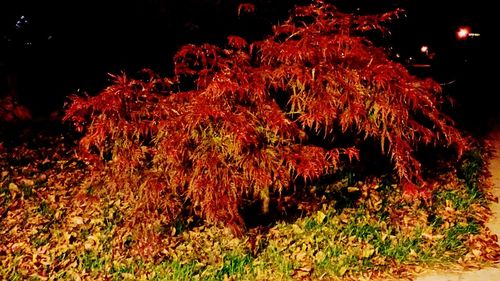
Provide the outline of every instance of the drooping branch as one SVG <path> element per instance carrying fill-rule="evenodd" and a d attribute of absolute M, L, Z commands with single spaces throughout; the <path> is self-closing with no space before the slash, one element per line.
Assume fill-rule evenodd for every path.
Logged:
<path fill-rule="evenodd" d="M 174 58 L 175 66 L 173 79 L 162 78 L 150 73 L 147 79 L 131 79 L 124 75 L 114 76 L 115 82 L 95 97 L 73 97 L 64 117 L 86 133 L 81 141 L 81 155 L 97 163 L 95 179 L 106 181 L 111 190 L 126 188 L 139 193 L 141 200 L 132 201 L 139 209 L 162 212 L 174 219 L 186 205 L 209 221 L 223 222 L 239 233 L 245 225 L 239 213 L 243 198 L 261 198 L 271 191 L 281 192 L 293 185 L 297 179 L 307 183 L 333 171 L 344 163 L 340 160 L 345 156 L 350 160 L 358 157 L 358 147 L 343 147 L 336 141 L 335 134 L 347 135 L 361 143 L 371 140 L 380 143 L 380 152 L 392 160 L 396 174 L 403 181 L 421 181 L 421 164 L 413 153 L 419 145 L 435 145 L 453 147 L 460 153 L 467 144 L 449 117 L 439 111 L 443 101 L 438 83 L 413 77 L 403 66 L 390 60 L 383 50 L 370 42 L 365 33 L 370 30 L 383 30 L 385 22 L 397 16 L 398 12 L 374 16 L 356 16 L 340 12 L 332 5 L 315 0 L 310 6 L 295 8 L 288 20 L 277 26 L 267 39 L 249 44 L 242 38 L 230 36 L 226 48 L 208 44 L 183 46 Z M 323 137 L 324 146 L 309 140 L 313 137 Z M 102 173 L 108 174 L 103 180 Z"/>

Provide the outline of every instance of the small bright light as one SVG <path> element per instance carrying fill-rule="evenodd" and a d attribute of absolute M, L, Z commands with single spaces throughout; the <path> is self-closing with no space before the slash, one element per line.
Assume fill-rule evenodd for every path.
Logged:
<path fill-rule="evenodd" d="M 457 38 L 460 39 L 465 39 L 469 36 L 470 32 L 470 28 L 466 27 L 461 27 L 457 32 Z"/>
<path fill-rule="evenodd" d="M 421 47 L 420 50 L 422 53 L 427 53 L 429 49 L 428 46 L 425 45 Z"/>

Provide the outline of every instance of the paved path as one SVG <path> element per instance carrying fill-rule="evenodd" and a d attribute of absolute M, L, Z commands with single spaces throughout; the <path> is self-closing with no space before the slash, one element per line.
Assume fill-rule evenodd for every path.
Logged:
<path fill-rule="evenodd" d="M 486 268 L 481 270 L 461 272 L 433 272 L 424 274 L 415 279 L 418 281 L 500 281 L 500 268 Z M 500 198 L 500 123 L 497 123 L 495 127 L 490 134 L 490 139 L 492 140 L 495 147 L 495 154 L 490 163 L 489 169 L 492 174 L 492 180 L 494 185 L 493 189 L 493 193 Z M 494 214 L 487 226 L 500 238 L 500 203 L 493 203 L 491 207 Z"/>

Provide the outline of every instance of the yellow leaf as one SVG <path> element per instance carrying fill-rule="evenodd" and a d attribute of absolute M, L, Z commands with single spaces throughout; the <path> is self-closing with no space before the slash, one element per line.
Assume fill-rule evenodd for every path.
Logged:
<path fill-rule="evenodd" d="M 34 181 L 30 179 L 23 179 L 22 178 L 21 183 L 27 186 L 32 186 L 34 185 Z"/>
<path fill-rule="evenodd" d="M 348 190 L 348 192 L 355 192 L 359 191 L 359 188 L 357 187 L 351 186 L 347 188 Z"/>
<path fill-rule="evenodd" d="M 323 223 L 324 219 L 325 221 L 326 216 L 322 211 L 318 211 L 316 214 L 316 222 L 319 224 Z"/>
<path fill-rule="evenodd" d="M 11 182 L 8 187 L 10 192 L 13 197 L 15 197 L 16 194 L 20 193 L 20 191 L 17 185 L 16 184 Z"/>
<path fill-rule="evenodd" d="M 34 273 L 30 275 L 31 279 L 36 280 L 48 280 L 48 277 L 43 276 L 36 273 Z"/>
<path fill-rule="evenodd" d="M 377 200 L 379 201 L 373 202 L 373 209 L 378 210 L 380 210 L 381 206 L 382 208 L 382 203 L 383 201 L 381 200 Z"/>
<path fill-rule="evenodd" d="M 306 256 L 306 252 L 301 252 L 303 251 L 299 252 L 296 255 L 296 260 L 299 261 L 299 262 L 304 260 Z"/>
<path fill-rule="evenodd" d="M 480 257 L 481 255 L 481 250 L 475 249 L 473 249 L 472 252 L 475 257 Z"/>
<path fill-rule="evenodd" d="M 338 272 L 340 276 L 343 276 L 346 272 L 348 270 L 347 266 L 341 266 L 343 267 L 339 268 L 339 272 Z"/>
<path fill-rule="evenodd" d="M 83 218 L 79 216 L 74 216 L 76 217 L 73 217 L 70 219 L 71 223 L 78 225 L 83 224 Z"/>
<path fill-rule="evenodd" d="M 411 249 L 409 255 L 412 257 L 418 257 L 418 255 L 414 249 Z"/>
<path fill-rule="evenodd" d="M 94 244 L 93 241 L 86 241 L 85 240 L 84 245 L 85 250 L 89 250 L 93 249 Z"/>
<path fill-rule="evenodd" d="M 135 278 L 135 276 L 133 274 L 129 273 L 121 273 L 121 278 L 122 276 L 123 280 L 134 280 Z"/>
<path fill-rule="evenodd" d="M 372 256 L 374 254 L 375 250 L 373 247 L 369 247 L 371 248 L 367 248 L 363 249 L 362 254 L 363 258 L 367 258 Z"/>
<path fill-rule="evenodd" d="M 321 262 L 325 259 L 326 255 L 323 251 L 319 251 L 315 254 L 314 259 L 315 257 L 315 261 L 320 262 Z"/>
<path fill-rule="evenodd" d="M 292 226 L 293 232 L 299 234 L 303 233 L 303 229 L 298 226 L 297 224 L 293 224 Z"/>

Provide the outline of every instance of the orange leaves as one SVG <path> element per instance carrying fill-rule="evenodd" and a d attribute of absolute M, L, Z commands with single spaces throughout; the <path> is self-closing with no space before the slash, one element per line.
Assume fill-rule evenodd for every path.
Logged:
<path fill-rule="evenodd" d="M 274 89 L 288 92 L 289 115 L 303 128 L 311 128 L 314 132 L 328 134 L 338 125 L 343 133 L 350 134 L 355 132 L 380 141 L 383 153 L 392 154 L 396 170 L 401 177 L 412 177 L 413 169 L 420 169 L 411 154 L 412 147 L 418 143 L 437 144 L 436 140 L 444 135 L 447 143 L 461 144 L 461 135 L 453 128 L 451 133 L 449 126 L 442 125 L 443 115 L 438 113 L 436 91 L 436 83 L 426 80 L 422 81 L 412 76 L 401 66 L 389 60 L 382 50 L 371 44 L 367 39 L 352 32 L 369 25 L 373 28 L 382 28 L 380 24 L 398 13 L 388 14 L 380 17 L 374 16 L 358 17 L 341 13 L 328 4 L 317 2 L 310 6 L 297 8 L 291 18 L 283 24 L 274 27 L 274 36 L 260 43 L 261 64 L 274 69 L 270 85 Z M 297 25 L 295 19 L 309 17 L 308 24 Z M 395 147 L 405 147 L 405 151 L 398 149 L 385 151 Z M 438 127 L 441 132 L 431 131 L 432 126 Z M 430 126 L 426 119 L 434 123 Z"/>
<path fill-rule="evenodd" d="M 402 189 L 404 198 L 411 202 L 417 200 L 423 199 L 425 202 L 429 202 L 432 198 L 432 196 L 433 186 L 432 186 L 425 184 L 421 185 L 423 186 L 418 186 L 410 181 L 404 180 L 403 179 Z"/>
<path fill-rule="evenodd" d="M 189 76 L 198 74 L 199 70 L 208 69 L 214 66 L 218 57 L 219 48 L 213 45 L 209 44 L 204 44 L 201 46 L 197 46 L 192 44 L 188 44 L 181 47 L 174 57 L 174 64 L 175 62 L 174 71 L 176 76 L 188 75 Z"/>
<path fill-rule="evenodd" d="M 493 233 L 488 229 L 482 231 L 482 233 L 475 235 L 471 235 L 468 239 L 466 243 L 469 248 L 470 248 L 470 252 L 464 258 L 464 263 L 470 260 L 475 259 L 479 259 L 485 261 L 489 261 L 498 262 L 500 259 L 500 246 L 498 243 L 498 239 L 497 235 Z"/>
<path fill-rule="evenodd" d="M 306 183 L 310 181 L 319 179 L 319 177 L 327 173 L 329 173 L 335 170 L 340 162 L 340 155 L 346 155 L 350 161 L 359 157 L 357 148 L 334 149 L 327 151 L 322 148 L 313 146 L 293 146 L 290 150 L 286 152 L 285 157 L 286 162 L 291 172 L 295 173 L 295 178 L 302 178 Z"/>
<path fill-rule="evenodd" d="M 386 32 L 389 30 L 385 24 L 395 21 L 401 17 L 405 16 L 405 10 L 398 8 L 398 9 L 375 16 L 361 16 L 357 17 L 354 21 L 354 27 L 356 31 L 363 32 L 367 32 L 373 30 L 378 30 L 382 32 Z"/>
<path fill-rule="evenodd" d="M 238 17 L 239 16 L 244 13 L 251 14 L 255 12 L 255 5 L 251 3 L 240 3 L 237 10 Z"/>
<path fill-rule="evenodd" d="M 245 39 L 242 38 L 238 36 L 229 36 L 227 37 L 229 46 L 234 48 L 237 49 L 242 49 L 246 47 L 247 47 L 248 44 Z"/>
<path fill-rule="evenodd" d="M 343 154 L 347 155 L 347 156 L 350 162 L 351 161 L 354 159 L 359 160 L 359 150 L 353 147 L 349 147 L 351 148 L 345 148 L 341 150 Z"/>
<path fill-rule="evenodd" d="M 174 58 L 174 75 L 172 79 L 161 78 L 147 70 L 145 79 L 132 79 L 123 74 L 114 76 L 114 83 L 94 97 L 73 97 L 67 109 L 65 119 L 74 123 L 78 129 L 86 129 L 80 144 L 80 155 L 92 157 L 103 166 L 96 166 L 95 180 L 102 180 L 115 191 L 118 182 L 126 188 L 143 196 L 138 202 L 130 202 L 139 210 L 146 209 L 154 213 L 153 204 L 161 205 L 163 209 L 187 200 L 193 205 L 189 207 L 210 221 L 224 222 L 240 232 L 244 226 L 237 207 L 245 196 L 255 197 L 263 191 L 280 191 L 291 186 L 297 181 L 309 182 L 333 171 L 346 160 L 359 159 L 359 149 L 373 149 L 368 143 L 380 143 L 384 155 L 391 158 L 396 174 L 401 180 L 421 180 L 421 167 L 413 152 L 418 146 L 430 144 L 456 147 L 459 152 L 465 148 L 465 141 L 448 117 L 438 110 L 442 100 L 437 83 L 412 76 L 404 67 L 390 60 L 381 48 L 376 47 L 364 35 L 365 31 L 384 28 L 384 23 L 398 14 L 358 16 L 339 12 L 334 6 L 321 1 L 314 1 L 312 5 L 296 8 L 285 22 L 273 28 L 273 34 L 262 41 L 248 43 L 242 37 L 228 36 L 227 49 L 209 44 L 182 46 Z M 238 13 L 254 13 L 254 4 L 244 3 L 238 7 Z"/>

